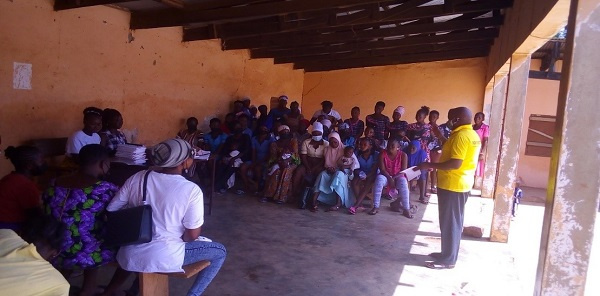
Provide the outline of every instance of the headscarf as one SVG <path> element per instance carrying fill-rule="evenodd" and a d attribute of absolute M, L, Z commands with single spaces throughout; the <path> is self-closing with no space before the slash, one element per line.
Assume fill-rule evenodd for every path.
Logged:
<path fill-rule="evenodd" d="M 406 149 L 406 153 L 408 157 L 408 165 L 409 167 L 417 165 L 423 162 L 427 159 L 427 155 L 426 151 L 421 148 L 421 142 L 418 140 L 412 140 L 410 144 Z M 412 155 L 410 149 L 411 145 L 415 147 L 417 151 L 413 154 Z"/>
<path fill-rule="evenodd" d="M 322 134 L 324 130 L 323 128 L 323 124 L 319 122 L 314 122 L 313 125 L 312 131 L 320 131 Z"/>
<path fill-rule="evenodd" d="M 323 125 L 329 127 L 327 128 L 331 128 L 332 122 L 328 119 L 324 119 L 322 120 L 321 121 L 321 122 Z"/>
<path fill-rule="evenodd" d="M 341 157 L 343 157 L 344 153 L 344 146 L 338 133 L 337 132 L 333 132 L 329 134 L 329 139 L 334 138 L 339 142 L 339 144 L 337 148 L 332 148 L 331 144 L 325 148 L 324 154 L 325 162 L 325 167 L 337 167 L 338 162 Z"/>
<path fill-rule="evenodd" d="M 278 127 L 277 131 L 278 133 L 284 130 L 290 131 L 290 127 L 286 125 L 282 125 Z"/>
<path fill-rule="evenodd" d="M 402 116 L 403 116 L 405 112 L 405 108 L 402 106 L 398 106 L 394 111 L 394 113 L 398 113 Z"/>
<path fill-rule="evenodd" d="M 176 167 L 182 163 L 190 157 L 193 150 L 192 149 L 189 143 L 181 139 L 171 139 L 162 142 L 152 148 L 152 161 L 154 165 L 165 168 L 169 168 Z"/>

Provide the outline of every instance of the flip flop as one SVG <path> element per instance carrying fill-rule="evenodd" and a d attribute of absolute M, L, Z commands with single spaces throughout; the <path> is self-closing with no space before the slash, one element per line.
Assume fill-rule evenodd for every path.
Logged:
<path fill-rule="evenodd" d="M 353 207 L 348 208 L 348 214 L 355 215 L 356 213 L 356 208 L 352 206 Z"/>
<path fill-rule="evenodd" d="M 419 199 L 419 202 L 426 205 L 429 204 L 429 200 L 423 199 Z"/>
<path fill-rule="evenodd" d="M 455 265 L 439 264 L 441 263 L 431 262 L 426 262 L 425 267 L 432 269 L 439 269 L 437 270 L 446 269 L 452 269 L 456 266 Z"/>
<path fill-rule="evenodd" d="M 336 211 L 338 211 L 340 207 L 338 206 L 334 206 L 329 208 L 325 211 L 327 212 Z"/>
<path fill-rule="evenodd" d="M 375 207 L 370 210 L 368 214 L 371 215 L 376 215 L 378 212 L 378 208 L 375 208 Z"/>
<path fill-rule="evenodd" d="M 403 211 L 402 215 L 407 218 L 412 219 L 415 217 L 409 212 L 411 211 L 408 210 L 403 210 Z"/>

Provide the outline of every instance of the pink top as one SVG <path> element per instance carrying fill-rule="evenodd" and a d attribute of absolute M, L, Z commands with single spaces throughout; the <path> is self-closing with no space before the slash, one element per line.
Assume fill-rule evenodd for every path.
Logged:
<path fill-rule="evenodd" d="M 474 131 L 479 135 L 479 136 L 481 140 L 482 140 L 487 137 L 489 137 L 489 125 L 482 123 L 481 127 L 477 130 Z"/>
<path fill-rule="evenodd" d="M 387 171 L 391 176 L 395 176 L 399 174 L 402 170 L 402 152 L 398 150 L 398 153 L 395 159 L 391 159 L 386 150 L 385 150 L 380 154 L 382 155 L 384 164 Z"/>

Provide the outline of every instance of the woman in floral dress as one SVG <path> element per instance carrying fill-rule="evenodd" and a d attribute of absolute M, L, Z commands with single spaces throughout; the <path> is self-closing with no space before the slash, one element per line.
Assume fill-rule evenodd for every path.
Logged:
<path fill-rule="evenodd" d="M 42 198 L 46 212 L 67 225 L 62 251 L 53 263 L 58 268 L 68 277 L 73 270 L 84 269 L 84 281 L 80 295 L 94 295 L 96 287 L 97 267 L 114 260 L 115 250 L 103 247 L 104 223 L 103 216 L 107 205 L 118 190 L 117 185 L 98 179 L 109 171 L 110 165 L 108 157 L 108 150 L 99 144 L 92 144 L 83 147 L 79 153 L 80 169 L 75 175 L 60 177 L 52 182 L 50 186 L 44 193 Z"/>

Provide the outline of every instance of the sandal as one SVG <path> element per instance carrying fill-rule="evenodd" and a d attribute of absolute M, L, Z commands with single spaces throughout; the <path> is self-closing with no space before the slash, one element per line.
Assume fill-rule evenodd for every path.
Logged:
<path fill-rule="evenodd" d="M 419 202 L 426 205 L 429 204 L 429 200 L 427 199 L 419 199 Z"/>
<path fill-rule="evenodd" d="M 313 213 L 318 211 L 318 206 L 314 206 L 312 207 L 311 207 L 310 211 L 313 212 Z"/>
<path fill-rule="evenodd" d="M 368 214 L 371 215 L 376 215 L 378 212 L 378 208 L 375 207 L 371 209 Z"/>
<path fill-rule="evenodd" d="M 433 252 L 435 253 L 431 253 L 427 256 L 429 256 L 436 259 L 440 259 L 442 255 L 442 253 L 438 252 Z"/>
<path fill-rule="evenodd" d="M 326 212 L 337 211 L 339 210 L 340 206 L 333 206 L 331 207 L 326 210 Z"/>
<path fill-rule="evenodd" d="M 353 207 L 348 208 L 348 213 L 352 215 L 355 215 L 356 213 L 356 207 L 352 206 Z"/>
<path fill-rule="evenodd" d="M 432 269 L 453 269 L 455 266 L 456 265 L 442 264 L 434 262 L 427 262 L 425 265 L 425 267 Z"/>
<path fill-rule="evenodd" d="M 431 193 L 436 194 L 437 194 L 437 187 L 432 187 L 431 189 Z"/>
<path fill-rule="evenodd" d="M 402 215 L 406 217 L 406 218 L 413 219 L 414 216 L 410 213 L 410 211 L 405 209 L 405 211 L 404 209 Z"/>

